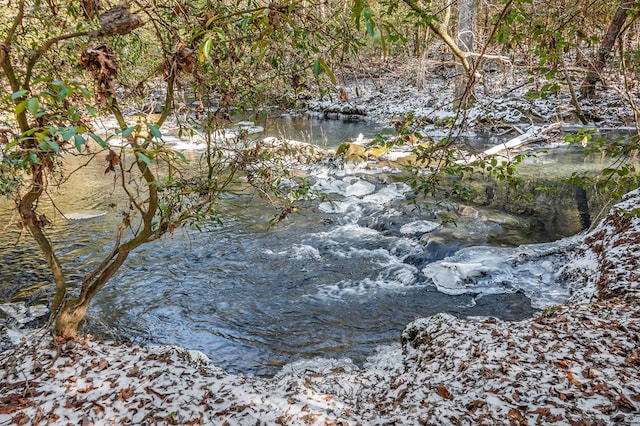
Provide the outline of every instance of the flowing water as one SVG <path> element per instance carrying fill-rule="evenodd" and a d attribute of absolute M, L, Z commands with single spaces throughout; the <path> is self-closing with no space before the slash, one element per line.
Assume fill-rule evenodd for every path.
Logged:
<path fill-rule="evenodd" d="M 110 284 L 100 292 L 90 310 L 85 330 L 118 340 L 129 340 L 142 344 L 174 344 L 203 351 L 217 365 L 231 372 L 270 376 L 291 361 L 316 357 L 349 358 L 360 363 L 378 347 L 398 341 L 402 328 L 413 319 L 445 311 L 460 316 L 495 316 L 510 320 L 526 319 L 545 305 L 562 302 L 568 295 L 567 287 L 554 282 L 562 261 L 561 250 L 554 243 L 513 248 L 516 244 L 543 243 L 580 231 L 579 216 L 571 190 L 516 215 L 491 208 L 465 207 L 457 217 L 457 224 L 440 224 L 429 209 L 418 210 L 404 200 L 409 191 L 395 172 L 356 166 L 319 165 L 309 171 L 316 189 L 327 194 L 333 201 L 309 205 L 274 228 L 267 225 L 272 212 L 261 200 L 240 195 L 226 199 L 221 205 L 223 224 L 200 231 L 186 229 L 138 249 Z M 108 208 L 113 183 L 100 165 L 83 171 L 63 193 L 56 194 L 57 206 L 69 219 L 51 214 L 53 239 L 77 280 L 92 263 L 96 252 L 108 253 L 119 216 Z M 40 303 L 50 297 L 51 281 L 36 249 L 26 236 L 20 237 L 8 203 L 2 202 L 0 248 L 0 302 Z M 575 166 L 582 158 L 566 152 L 543 157 L 551 173 L 558 173 L 558 165 L 564 162 Z M 363 130 L 355 126 L 351 138 Z"/>

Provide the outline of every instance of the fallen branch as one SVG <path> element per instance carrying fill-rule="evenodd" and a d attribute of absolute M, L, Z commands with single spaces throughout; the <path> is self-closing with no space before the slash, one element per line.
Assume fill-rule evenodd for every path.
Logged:
<path fill-rule="evenodd" d="M 558 122 L 542 128 L 537 127 L 533 127 L 526 132 L 504 143 L 495 146 L 482 152 L 482 153 L 458 160 L 457 163 L 466 163 L 471 164 L 485 157 L 493 156 L 504 151 L 512 149 L 516 149 L 530 143 L 532 143 L 540 140 L 542 136 L 554 130 L 562 128 L 563 122 Z"/>

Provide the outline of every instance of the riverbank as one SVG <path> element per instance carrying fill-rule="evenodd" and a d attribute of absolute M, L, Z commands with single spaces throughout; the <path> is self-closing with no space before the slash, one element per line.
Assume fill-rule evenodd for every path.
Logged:
<path fill-rule="evenodd" d="M 527 126 L 562 122 L 581 127 L 580 114 L 590 127 L 605 128 L 635 127 L 635 115 L 630 99 L 637 105 L 640 99 L 633 90 L 628 90 L 624 75 L 613 71 L 603 77 L 604 84 L 599 85 L 596 99 L 589 99 L 576 96 L 575 103 L 566 79 L 546 76 L 524 64 L 493 60 L 485 60 L 473 89 L 472 104 L 468 110 L 458 114 L 454 106 L 454 83 L 456 70 L 453 60 L 445 55 L 440 58 L 432 54 L 429 58 L 402 58 L 402 60 L 372 61 L 361 69 L 342 73 L 338 91 L 322 97 L 310 95 L 301 100 L 301 107 L 315 116 L 353 120 L 365 120 L 386 124 L 410 111 L 426 123 L 425 132 L 448 129 L 455 123 L 458 129 L 478 129 L 503 132 L 523 132 Z M 579 88 L 583 78 L 582 73 L 569 74 L 572 89 Z"/>
<path fill-rule="evenodd" d="M 201 354 L 172 347 L 140 347 L 133 345 L 114 345 L 90 340 L 55 344 L 46 337 L 33 336 L 30 343 L 1 355 L 0 424 L 113 424 L 337 424 L 576 424 L 637 424 L 640 420 L 640 238 L 640 219 L 624 214 L 640 204 L 640 191 L 634 191 L 615 207 L 598 227 L 581 238 L 562 272 L 572 282 L 574 294 L 568 304 L 549 308 L 531 321 L 506 322 L 490 318 L 462 320 L 443 314 L 410 323 L 402 334 L 402 347 L 389 347 L 372 356 L 362 369 L 345 360 L 314 360 L 291 364 L 275 377 L 267 380 L 228 374 L 209 363 Z"/>

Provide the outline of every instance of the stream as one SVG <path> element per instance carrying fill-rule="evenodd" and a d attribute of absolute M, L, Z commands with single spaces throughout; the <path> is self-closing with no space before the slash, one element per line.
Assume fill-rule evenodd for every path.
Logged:
<path fill-rule="evenodd" d="M 532 206 L 507 209 L 508 197 L 488 203 L 485 207 L 467 206 L 457 209 L 456 224 L 441 224 L 429 209 L 417 209 L 405 200 L 410 191 L 397 173 L 354 165 L 343 166 L 317 165 L 309 171 L 315 189 L 327 194 L 333 202 L 311 203 L 275 227 L 267 226 L 273 212 L 258 197 L 227 197 L 221 205 L 223 225 L 206 227 L 202 232 L 186 228 L 137 250 L 117 275 L 95 298 L 83 330 L 116 341 L 132 341 L 139 344 L 173 344 L 204 352 L 214 363 L 230 372 L 271 377 L 287 364 L 300 359 L 325 358 L 348 358 L 359 364 L 380 347 L 398 342 L 402 328 L 414 319 L 444 311 L 461 317 L 494 316 L 510 321 L 528 318 L 547 305 L 564 302 L 570 293 L 566 285 L 556 283 L 556 275 L 563 262 L 563 247 L 551 241 L 580 232 L 581 226 L 572 188 L 562 188 L 556 195 L 537 198 Z M 120 216 L 108 208 L 112 178 L 105 177 L 103 163 L 85 170 L 55 200 L 68 219 L 53 215 L 50 233 L 77 280 L 92 263 L 96 252 L 105 253 L 111 248 L 114 227 Z M 36 247 L 25 235 L 20 238 L 9 200 L 0 200 L 0 309 L 0 320 L 9 328 L 16 324 L 10 313 L 12 303 L 41 304 L 50 299 L 52 284 Z M 364 123 L 321 122 L 300 117 L 284 117 L 265 132 L 303 140 L 332 148 L 344 140 L 376 132 Z M 526 164 L 538 178 L 555 180 L 561 171 L 583 166 L 582 154 L 560 149 Z"/>

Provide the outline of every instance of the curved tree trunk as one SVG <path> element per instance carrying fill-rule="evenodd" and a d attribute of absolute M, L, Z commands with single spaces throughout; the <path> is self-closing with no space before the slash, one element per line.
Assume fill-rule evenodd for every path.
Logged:
<path fill-rule="evenodd" d="M 466 53 L 460 48 L 449 34 L 445 25 L 433 18 L 428 7 L 423 4 L 420 0 L 402 0 L 406 5 L 420 16 L 428 19 L 425 20 L 427 26 L 432 31 L 450 48 L 452 52 L 459 60 L 465 72 L 470 73 L 471 69 L 468 58 L 468 54 Z"/>
<path fill-rule="evenodd" d="M 591 98 L 595 96 L 596 85 L 601 79 L 601 73 L 607 64 L 620 33 L 629 13 L 634 7 L 636 3 L 634 0 L 621 0 L 621 1 L 598 51 L 597 56 L 593 62 L 591 69 L 585 78 L 581 88 L 581 92 L 584 97 Z"/>
<path fill-rule="evenodd" d="M 78 337 L 78 328 L 85 316 L 88 308 L 88 303 L 81 306 L 71 309 L 67 307 L 63 308 L 58 314 L 55 319 L 54 329 L 56 335 L 64 339 L 72 339 Z"/>

